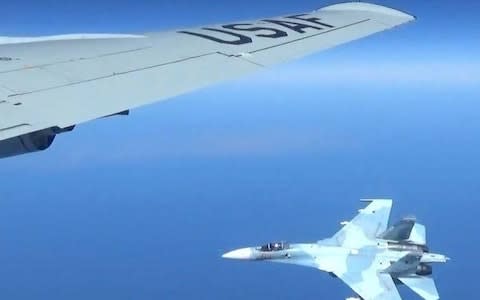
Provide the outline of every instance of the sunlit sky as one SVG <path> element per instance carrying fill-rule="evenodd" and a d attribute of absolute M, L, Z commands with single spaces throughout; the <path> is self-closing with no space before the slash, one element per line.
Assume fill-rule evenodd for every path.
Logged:
<path fill-rule="evenodd" d="M 396 199 L 393 218 L 414 214 L 426 225 L 431 249 L 452 256 L 452 263 L 434 268 L 442 299 L 463 299 L 475 294 L 478 218 L 480 127 L 480 27 L 478 23 L 479 1 L 388 1 L 379 2 L 417 15 L 417 22 L 238 80 L 226 82 L 158 104 L 134 110 L 130 116 L 107 119 L 78 126 L 74 132 L 61 135 L 49 151 L 0 161 L 0 299 L 263 299 L 267 297 L 278 299 L 343 299 L 353 294 L 342 283 L 314 270 L 270 264 L 245 264 L 220 260 L 220 254 L 231 249 L 276 240 L 309 242 L 330 236 L 339 228 L 339 222 L 352 217 L 360 207 L 359 198 L 390 197 Z M 30 36 L 76 32 L 144 32 L 308 11 L 335 2 L 331 1 L 152 1 L 15 1 L 2 3 L 2 11 L 7 12 L 0 21 L 0 35 Z M 416 299 L 412 293 L 402 288 L 405 299 Z"/>

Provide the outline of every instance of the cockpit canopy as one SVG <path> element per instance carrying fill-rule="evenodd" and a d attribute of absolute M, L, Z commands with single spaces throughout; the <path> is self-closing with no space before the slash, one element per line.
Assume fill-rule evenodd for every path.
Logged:
<path fill-rule="evenodd" d="M 259 250 L 263 252 L 272 252 L 285 250 L 290 248 L 290 246 L 288 243 L 284 242 L 273 242 L 275 243 L 271 243 L 261 246 Z"/>

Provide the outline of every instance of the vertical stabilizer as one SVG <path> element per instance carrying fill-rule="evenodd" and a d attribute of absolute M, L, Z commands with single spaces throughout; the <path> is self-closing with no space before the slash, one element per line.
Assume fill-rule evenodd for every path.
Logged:
<path fill-rule="evenodd" d="M 415 223 L 409 236 L 408 241 L 414 244 L 421 245 L 425 245 L 427 244 L 426 237 L 426 228 L 423 224 Z"/>
<path fill-rule="evenodd" d="M 424 225 L 417 223 L 415 218 L 405 218 L 398 222 L 392 226 L 381 235 L 381 238 L 392 241 L 402 242 L 406 242 L 418 245 L 426 245 L 426 229 Z"/>

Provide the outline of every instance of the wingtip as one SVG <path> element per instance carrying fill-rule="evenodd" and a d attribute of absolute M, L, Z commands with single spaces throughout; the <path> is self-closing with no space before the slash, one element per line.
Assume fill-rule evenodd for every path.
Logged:
<path fill-rule="evenodd" d="M 340 3 L 327 6 L 321 9 L 325 11 L 339 11 L 352 10 L 367 11 L 404 19 L 406 23 L 417 20 L 417 16 L 411 14 L 401 10 L 392 8 L 385 6 L 371 3 L 363 2 L 343 2 L 345 3 Z"/>

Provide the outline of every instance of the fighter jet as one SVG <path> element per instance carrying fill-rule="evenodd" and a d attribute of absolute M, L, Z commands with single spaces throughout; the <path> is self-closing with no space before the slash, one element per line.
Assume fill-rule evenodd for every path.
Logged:
<path fill-rule="evenodd" d="M 342 222 L 343 228 L 332 237 L 315 243 L 290 244 L 285 242 L 270 243 L 263 246 L 238 249 L 224 254 L 223 258 L 240 260 L 273 262 L 297 265 L 315 268 L 330 273 L 333 277 L 341 279 L 345 283 L 357 294 L 345 300 L 361 299 L 366 300 L 402 300 L 396 286 L 401 285 L 406 285 L 424 299 L 431 300 L 440 299 L 432 276 L 433 272 L 432 264 L 439 263 L 445 263 L 449 260 L 447 256 L 430 252 L 426 239 L 426 229 L 424 225 L 418 223 L 415 218 L 406 218 L 387 229 L 393 200 L 379 199 L 364 200 L 370 204 L 366 208 L 359 210 L 359 214 L 349 222 Z"/>

